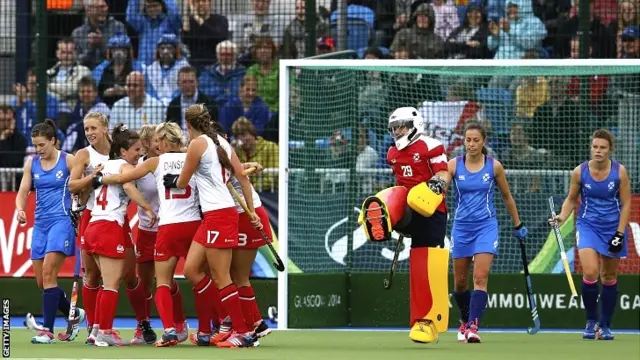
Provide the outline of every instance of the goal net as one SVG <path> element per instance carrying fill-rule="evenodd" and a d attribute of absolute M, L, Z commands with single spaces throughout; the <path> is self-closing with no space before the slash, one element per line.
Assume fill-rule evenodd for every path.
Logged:
<path fill-rule="evenodd" d="M 634 200 L 628 258 L 621 265 L 621 273 L 640 274 L 640 227 L 640 185 L 640 61 L 552 60 L 479 61 L 281 60 L 280 98 L 279 251 L 289 259 L 286 276 L 279 276 L 279 327 L 287 328 L 287 314 L 298 308 L 326 307 L 332 303 L 347 301 L 356 288 L 347 275 L 357 273 L 381 274 L 388 273 L 396 242 L 368 243 L 356 221 L 363 198 L 395 183 L 386 161 L 386 151 L 394 143 L 387 129 L 388 116 L 396 107 L 413 106 L 417 108 L 427 123 L 426 134 L 442 142 L 449 158 L 464 154 L 462 130 L 468 121 L 479 121 L 488 131 L 487 146 L 489 154 L 502 162 L 522 220 L 529 228 L 527 247 L 531 273 L 562 273 L 557 243 L 546 222 L 549 215 L 547 198 L 553 195 L 559 205 L 568 192 L 571 169 L 589 158 L 590 136 L 598 128 L 610 129 L 616 136 L 615 158 L 626 166 L 631 177 Z M 518 273 L 523 270 L 518 244 L 512 237 L 512 223 L 497 193 L 495 198 L 500 228 L 499 256 L 494 260 L 492 273 Z M 313 286 L 324 281 L 342 281 L 347 299 L 328 296 L 299 296 L 290 291 L 296 278 L 305 278 Z M 574 225 L 571 219 L 563 227 L 565 246 L 574 273 L 581 272 L 575 246 Z M 407 272 L 410 240 L 406 239 L 399 257 L 398 273 Z M 446 200 L 450 210 L 455 206 L 450 195 Z M 377 279 L 371 286 L 381 286 L 381 275 Z M 446 242 L 452 224 L 450 215 Z"/>

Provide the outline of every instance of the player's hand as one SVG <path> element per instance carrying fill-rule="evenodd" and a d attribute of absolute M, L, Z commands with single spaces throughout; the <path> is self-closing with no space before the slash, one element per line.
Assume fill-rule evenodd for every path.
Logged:
<path fill-rule="evenodd" d="M 556 217 L 554 218 L 550 218 L 548 219 L 549 225 L 553 227 L 557 222 L 558 227 L 559 226 L 561 226 L 566 220 L 566 218 L 559 216 L 561 215 L 556 215 Z"/>
<path fill-rule="evenodd" d="M 17 213 L 16 218 L 20 224 L 24 224 L 27 222 L 27 218 L 26 214 L 24 210 L 19 210 Z"/>
<path fill-rule="evenodd" d="M 429 180 L 427 184 L 430 189 L 435 193 L 437 194 L 441 194 L 445 191 L 446 184 L 445 180 L 440 176 L 439 175 L 435 175 Z"/>
<path fill-rule="evenodd" d="M 100 188 L 98 187 L 102 186 L 103 173 L 99 172 L 95 174 L 95 175 L 92 179 L 92 188 L 95 189 Z"/>
<path fill-rule="evenodd" d="M 257 162 L 248 162 L 242 164 L 244 172 L 245 175 L 252 174 L 258 174 L 262 172 L 263 170 L 263 166 Z M 250 170 L 252 171 L 247 171 Z"/>
<path fill-rule="evenodd" d="M 158 220 L 158 217 L 156 213 L 151 210 L 145 209 L 145 212 L 149 219 L 150 219 L 149 222 L 148 226 L 153 228 Z"/>
<path fill-rule="evenodd" d="M 260 219 L 255 212 L 250 214 L 250 222 L 253 227 L 258 230 L 262 230 L 263 226 L 261 223 Z"/>
<path fill-rule="evenodd" d="M 163 184 L 166 189 L 170 189 L 177 188 L 177 181 L 179 177 L 179 175 L 170 174 L 166 174 L 163 178 Z"/>
<path fill-rule="evenodd" d="M 610 240 L 608 250 L 612 253 L 619 253 L 622 249 L 623 247 L 624 235 L 622 232 L 616 231 L 616 232 Z"/>
<path fill-rule="evenodd" d="M 519 240 L 524 240 L 526 237 L 528 233 L 528 229 L 524 226 L 522 222 L 518 225 L 519 226 L 514 227 L 514 237 L 515 237 Z"/>

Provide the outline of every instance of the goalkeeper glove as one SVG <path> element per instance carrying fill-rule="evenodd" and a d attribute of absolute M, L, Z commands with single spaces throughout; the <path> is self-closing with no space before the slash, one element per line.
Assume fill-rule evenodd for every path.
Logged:
<path fill-rule="evenodd" d="M 528 233 L 528 229 L 522 224 L 524 223 L 520 223 L 518 226 L 514 227 L 514 237 L 515 237 L 519 240 L 524 240 L 526 237 Z"/>
<path fill-rule="evenodd" d="M 622 249 L 624 239 L 624 235 L 622 232 L 616 231 L 616 232 L 612 237 L 609 242 L 609 246 L 608 248 L 609 252 L 614 253 L 619 253 Z"/>
<path fill-rule="evenodd" d="M 445 189 L 446 185 L 446 183 L 444 179 L 440 176 L 439 175 L 435 175 L 429 180 L 427 184 L 430 189 L 435 193 L 439 195 L 443 193 Z"/>
<path fill-rule="evenodd" d="M 166 189 L 170 189 L 177 188 L 177 181 L 179 177 L 179 175 L 170 174 L 166 174 L 163 178 L 163 184 Z"/>

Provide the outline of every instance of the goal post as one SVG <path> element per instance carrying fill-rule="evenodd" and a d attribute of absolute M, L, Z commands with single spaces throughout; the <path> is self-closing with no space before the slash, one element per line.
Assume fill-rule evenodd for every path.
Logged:
<path fill-rule="evenodd" d="M 367 60 L 280 60 L 279 100 L 278 250 L 285 263 L 285 271 L 278 274 L 277 329 L 336 326 L 393 325 L 405 321 L 403 309 L 379 308 L 407 296 L 406 282 L 400 281 L 391 291 L 382 292 L 382 281 L 393 257 L 395 241 L 382 244 L 367 243 L 362 229 L 356 222 L 361 202 L 365 197 L 393 184 L 390 168 L 385 164 L 386 152 L 392 141 L 386 130 L 388 114 L 398 106 L 415 106 L 427 122 L 425 133 L 440 140 L 447 150 L 448 158 L 463 155 L 462 127 L 469 121 L 479 121 L 488 131 L 487 144 L 490 154 L 502 162 L 522 219 L 530 231 L 527 247 L 532 274 L 561 273 L 557 244 L 546 223 L 549 209 L 545 199 L 552 195 L 560 201 L 567 195 L 572 168 L 589 158 L 589 136 L 598 128 L 610 129 L 616 136 L 616 149 L 613 156 L 627 167 L 632 183 L 632 193 L 640 199 L 640 60 Z M 495 198 L 500 226 L 499 256 L 494 261 L 492 273 L 507 280 L 509 274 L 519 274 L 522 268 L 517 242 L 511 239 L 511 222 L 497 193 Z M 630 256 L 621 263 L 621 273 L 640 275 L 640 247 L 630 240 Z M 576 260 L 575 239 L 572 222 L 562 227 L 568 256 Z M 406 278 L 410 239 L 405 239 L 396 277 Z M 452 223 L 453 197 L 450 191 L 447 201 L 450 212 L 446 243 Z M 632 222 L 640 222 L 640 209 L 632 207 Z M 580 273 L 579 260 L 571 262 L 574 274 Z M 387 313 L 376 315 L 376 309 Z M 636 240 L 640 245 L 639 228 Z"/>

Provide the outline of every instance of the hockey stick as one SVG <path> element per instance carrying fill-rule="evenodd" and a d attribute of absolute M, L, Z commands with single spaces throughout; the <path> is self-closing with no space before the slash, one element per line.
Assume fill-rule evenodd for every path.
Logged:
<path fill-rule="evenodd" d="M 79 325 L 80 317 L 76 317 L 78 295 L 79 277 L 80 270 L 81 264 L 81 256 L 78 250 L 76 254 L 76 259 L 74 271 L 74 279 L 71 296 L 69 314 L 67 322 L 68 322 L 67 328 L 65 332 L 58 334 L 58 339 L 62 341 L 68 341 L 71 336 L 73 332 Z"/>
<path fill-rule="evenodd" d="M 273 263 L 274 267 L 279 271 L 282 272 L 285 270 L 285 266 L 282 260 L 277 252 L 273 246 L 269 237 L 265 233 L 263 229 L 260 229 L 261 236 L 262 236 L 276 260 L 276 263 Z M 246 214 L 251 214 L 245 202 L 236 191 L 233 187 L 231 183 L 227 182 L 227 187 L 231 194 L 238 204 L 242 207 Z"/>
<path fill-rule="evenodd" d="M 524 240 L 520 239 L 519 242 L 520 246 L 525 278 L 526 289 L 530 305 L 531 315 L 535 326 L 527 328 L 527 334 L 533 335 L 537 333 L 540 329 L 540 321 L 539 317 L 535 298 L 532 286 L 532 283 L 528 268 L 528 263 L 525 246 Z"/>
<path fill-rule="evenodd" d="M 403 235 L 400 235 L 398 239 L 394 253 L 394 257 L 392 261 L 389 277 L 384 279 L 383 281 L 383 285 L 384 289 L 390 289 L 392 284 L 392 282 L 396 269 L 401 246 L 403 243 Z"/>
<path fill-rule="evenodd" d="M 568 280 L 572 296 L 577 296 L 576 288 L 572 278 L 567 257 L 564 246 L 563 238 L 561 233 L 559 227 L 556 217 L 555 207 L 553 197 L 549 197 L 548 199 L 551 215 L 552 220 L 553 218 L 553 229 L 560 251 L 561 259 L 563 263 L 564 270 Z"/>

